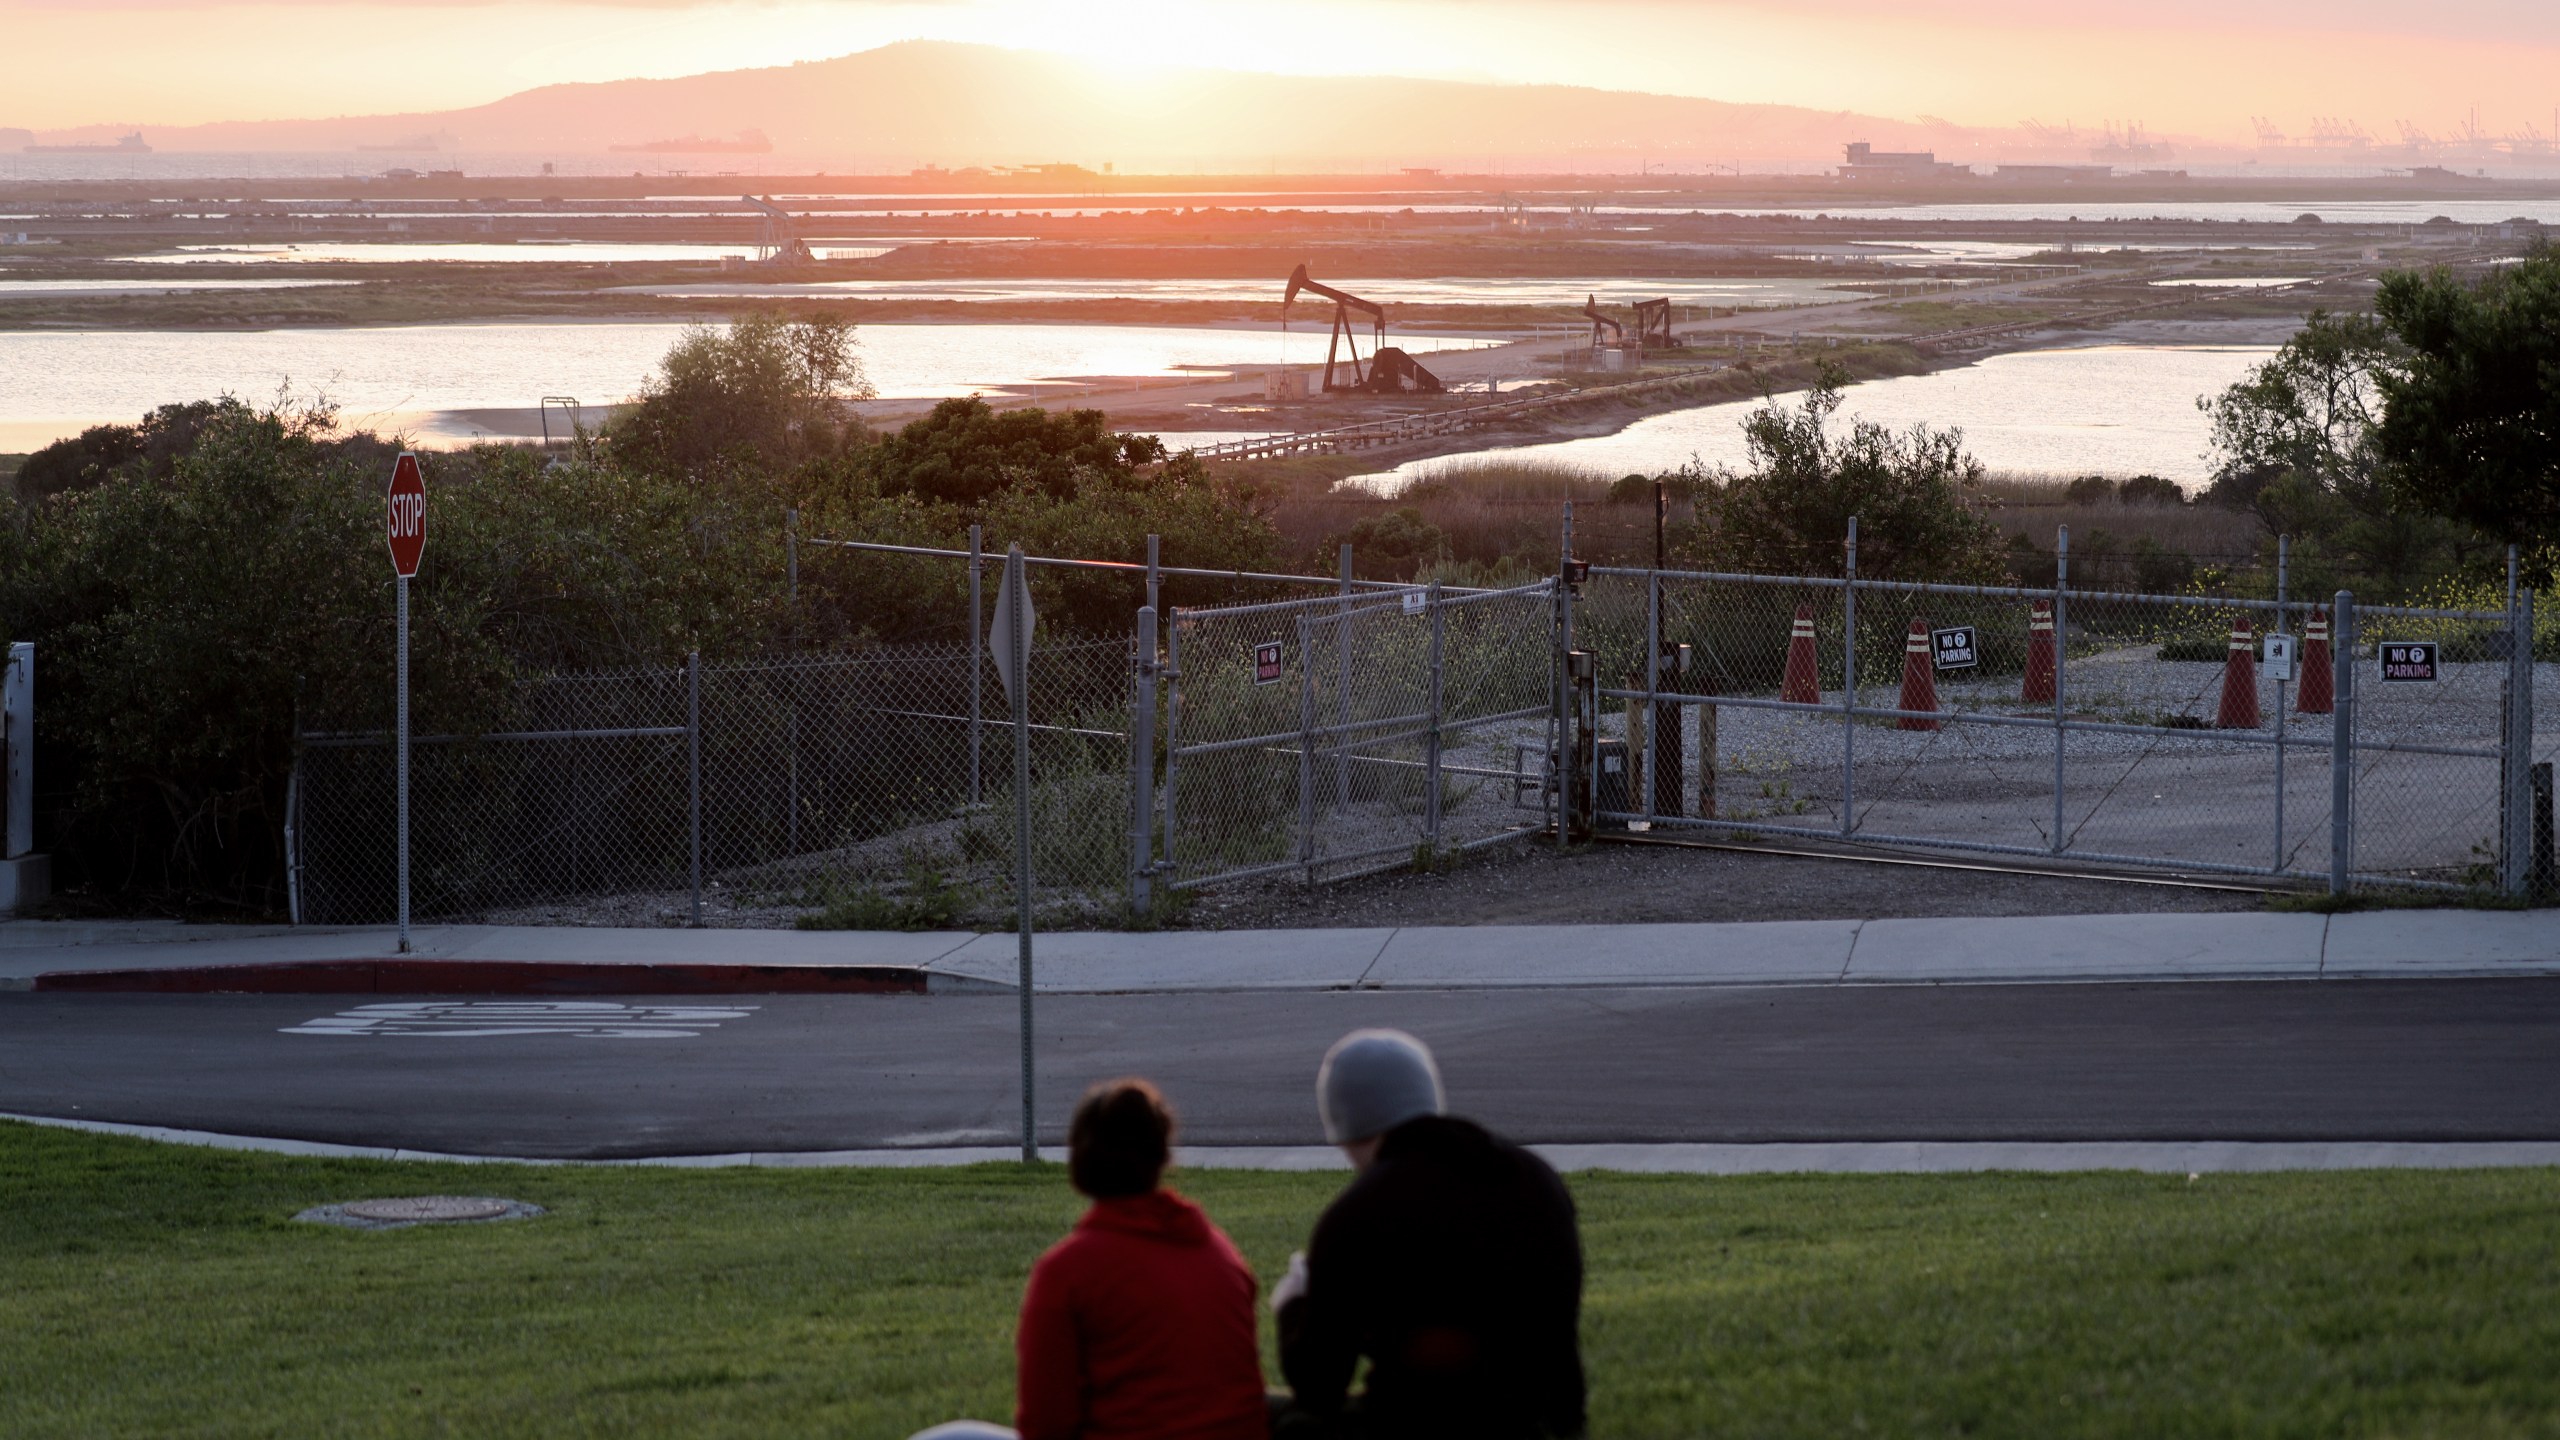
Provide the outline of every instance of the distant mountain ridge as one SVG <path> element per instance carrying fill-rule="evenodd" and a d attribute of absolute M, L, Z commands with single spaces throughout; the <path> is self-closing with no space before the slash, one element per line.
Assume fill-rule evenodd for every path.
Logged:
<path fill-rule="evenodd" d="M 1796 107 L 1551 85 L 1508 85 L 1379 77 L 1313 77 L 1171 68 L 1145 84 L 1057 55 L 951 42 L 911 41 L 817 62 L 671 78 L 549 85 L 467 109 L 313 120 L 221 123 L 150 129 L 155 148 L 182 151 L 348 150 L 389 145 L 423 132 L 450 135 L 454 151 L 599 153 L 672 135 L 727 136 L 754 129 L 769 137 L 775 154 L 876 171 L 1060 161 L 1131 171 L 1310 171 L 1413 167 L 1630 171 L 1645 163 L 1691 169 L 1710 164 L 1836 162 L 1843 142 L 1866 139 L 1879 149 L 1934 148 L 1955 159 L 1999 143 L 2008 133 Z"/>

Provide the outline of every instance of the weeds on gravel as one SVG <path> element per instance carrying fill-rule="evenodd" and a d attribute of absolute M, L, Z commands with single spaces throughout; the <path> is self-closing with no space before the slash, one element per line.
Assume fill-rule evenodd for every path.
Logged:
<path fill-rule="evenodd" d="M 926 855 L 912 853 L 906 857 L 904 882 L 897 890 L 871 884 L 831 886 L 820 894 L 815 910 L 798 918 L 794 925 L 801 930 L 874 930 L 927 931 L 965 928 L 964 919 L 979 897 L 975 888 L 957 881 Z"/>

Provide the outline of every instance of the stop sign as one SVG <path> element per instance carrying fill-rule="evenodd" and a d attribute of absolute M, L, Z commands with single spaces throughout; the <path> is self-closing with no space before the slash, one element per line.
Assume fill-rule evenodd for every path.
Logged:
<path fill-rule="evenodd" d="M 425 494 L 419 460 L 414 453 L 404 452 L 398 456 L 387 496 L 387 539 L 396 575 L 411 578 L 417 573 L 425 541 Z"/>

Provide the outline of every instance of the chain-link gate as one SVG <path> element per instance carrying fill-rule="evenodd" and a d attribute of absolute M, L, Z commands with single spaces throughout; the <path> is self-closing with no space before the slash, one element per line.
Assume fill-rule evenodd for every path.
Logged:
<path fill-rule="evenodd" d="M 1178 888 L 1287 872 L 1314 882 L 1415 863 L 1529 834 L 1546 823 L 1546 763 L 1553 723 L 1553 589 L 1541 582 L 1509 590 L 1446 594 L 1431 585 L 1354 596 L 1173 612 L 1167 636 L 1168 699 L 1162 793 L 1163 867 Z"/>
<path fill-rule="evenodd" d="M 1579 814 L 1599 823 L 1948 849 L 2180 871 L 2403 887 L 2526 886 L 2536 693 L 2530 591 L 2512 613 L 2299 602 L 1597 568 L 1570 615 L 1581 685 L 1572 707 L 1591 732 L 1573 750 Z"/>

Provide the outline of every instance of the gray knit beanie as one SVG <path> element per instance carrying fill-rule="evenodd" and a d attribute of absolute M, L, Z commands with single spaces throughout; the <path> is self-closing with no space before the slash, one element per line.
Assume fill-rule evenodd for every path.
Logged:
<path fill-rule="evenodd" d="M 1324 1058 L 1317 1080 L 1319 1108 L 1328 1141 L 1337 1145 L 1370 1139 L 1412 1118 L 1442 1113 L 1444 1101 L 1439 1073 L 1429 1050 L 1411 1035 L 1393 1029 L 1364 1029 L 1351 1032 L 1333 1045 Z"/>

